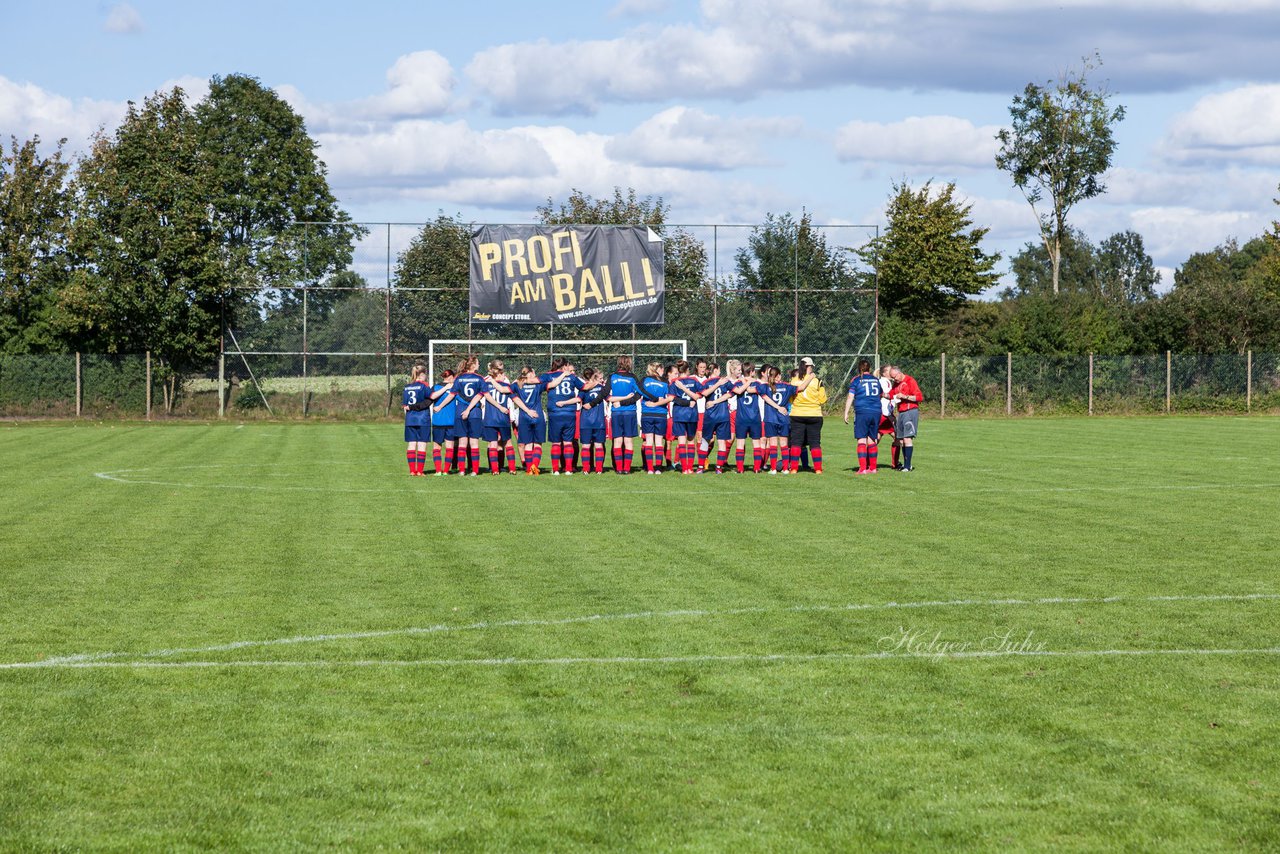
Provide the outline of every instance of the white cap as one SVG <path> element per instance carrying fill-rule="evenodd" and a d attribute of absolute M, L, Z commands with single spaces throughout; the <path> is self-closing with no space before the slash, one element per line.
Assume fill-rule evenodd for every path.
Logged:
<path fill-rule="evenodd" d="M 814 362 L 812 358 L 807 356 L 800 359 L 801 364 L 810 366 L 814 366 Z"/>

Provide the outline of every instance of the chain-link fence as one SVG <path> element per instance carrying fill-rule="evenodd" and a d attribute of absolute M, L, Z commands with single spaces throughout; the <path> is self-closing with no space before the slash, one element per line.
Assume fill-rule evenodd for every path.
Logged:
<path fill-rule="evenodd" d="M 399 418 L 399 392 L 417 355 L 394 355 L 388 376 L 386 355 L 363 356 L 275 355 L 255 358 L 226 356 L 219 380 L 219 364 L 202 373 L 168 379 L 146 354 L 113 356 L 71 354 L 31 356 L 0 355 L 0 417 L 177 418 L 293 418 L 360 419 Z M 1219 355 L 1164 354 L 1137 356 L 1065 355 L 945 356 L 895 359 L 883 356 L 917 379 L 925 395 L 924 411 L 934 417 L 1189 413 L 1280 413 L 1280 352 Z M 641 370 L 646 361 L 675 362 L 682 348 L 639 341 L 608 346 L 515 347 L 476 343 L 482 365 L 493 359 L 504 359 L 509 374 L 525 364 L 544 371 L 553 354 L 569 356 L 580 369 L 612 370 L 619 355 L 633 356 Z M 858 354 L 811 354 L 829 394 L 828 411 L 839 413 Z M 689 351 L 690 362 L 703 358 L 723 364 L 728 356 L 758 365 L 772 363 L 785 371 L 797 365 L 792 353 L 703 354 Z M 458 354 L 449 350 L 440 352 L 437 370 Z"/>

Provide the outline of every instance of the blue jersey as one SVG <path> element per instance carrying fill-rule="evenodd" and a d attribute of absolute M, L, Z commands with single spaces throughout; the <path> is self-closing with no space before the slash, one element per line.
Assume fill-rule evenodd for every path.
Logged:
<path fill-rule="evenodd" d="M 732 395 L 733 383 L 729 381 L 719 387 L 706 398 L 705 410 L 706 422 L 717 423 L 728 421 L 729 415 L 728 401 Z M 722 378 L 708 378 L 704 384 L 704 389 L 709 389 L 719 383 Z"/>
<path fill-rule="evenodd" d="M 532 417 L 523 410 L 517 407 L 517 414 L 520 423 L 535 423 L 543 421 L 541 397 L 545 386 L 542 381 L 518 385 L 517 390 L 523 404 L 535 413 Z"/>
<path fill-rule="evenodd" d="M 453 391 L 464 410 L 482 390 L 486 379 L 473 372 L 467 372 L 458 375 L 454 379 Z"/>
<path fill-rule="evenodd" d="M 754 422 L 762 421 L 762 410 L 764 406 L 760 399 L 760 395 L 770 393 L 769 386 L 753 380 L 744 380 L 739 386 L 740 394 L 738 400 L 737 418 L 740 423 L 744 419 Z"/>
<path fill-rule="evenodd" d="M 558 372 L 543 373 L 539 378 L 547 387 L 547 412 L 550 419 L 566 419 L 574 416 L 576 412 L 576 406 L 559 406 L 558 403 L 576 398 L 583 385 L 583 381 L 575 375 L 571 374 L 562 375 Z"/>
<path fill-rule="evenodd" d="M 848 392 L 854 396 L 854 410 L 860 414 L 879 414 L 881 410 L 881 396 L 882 390 L 879 379 L 871 373 L 864 373 L 853 378 Z"/>
<path fill-rule="evenodd" d="M 654 400 L 670 395 L 670 386 L 663 380 L 651 376 L 647 376 L 642 379 L 642 386 Z M 642 415 L 651 418 L 665 418 L 667 414 L 666 404 L 654 405 L 648 397 L 642 400 Z"/>
<path fill-rule="evenodd" d="M 491 378 L 487 378 L 484 383 L 482 391 L 487 394 L 503 408 L 493 405 L 492 401 L 486 400 L 484 404 L 484 425 L 497 427 L 510 422 L 509 411 L 512 405 L 508 399 L 512 389 L 510 385 L 502 381 Z"/>
<path fill-rule="evenodd" d="M 644 398 L 640 380 L 630 373 L 613 373 L 608 377 L 605 386 L 606 397 L 612 397 L 629 398 L 638 396 Z M 614 402 L 612 406 L 613 412 L 636 412 L 636 401 L 628 402 Z"/>
<path fill-rule="evenodd" d="M 581 392 L 579 396 L 584 404 L 589 403 L 594 404 L 589 408 L 583 408 L 580 420 L 580 427 L 584 429 L 604 429 L 605 424 L 604 411 L 604 386 L 599 384 Z"/>
<path fill-rule="evenodd" d="M 789 412 L 791 402 L 796 392 L 795 386 L 785 383 L 778 383 L 772 387 L 769 395 L 777 405 L 783 407 Z M 768 424 L 782 424 L 788 416 L 778 412 L 772 407 L 765 406 L 765 419 Z"/>
<path fill-rule="evenodd" d="M 423 382 L 413 382 L 404 387 L 402 398 L 402 404 L 406 406 L 413 406 L 421 403 L 429 397 L 429 390 Z M 404 413 L 406 426 L 425 426 L 428 422 L 428 410 L 411 410 Z"/>
<path fill-rule="evenodd" d="M 455 423 L 457 412 L 457 400 L 452 391 L 445 384 L 438 384 L 432 387 L 431 393 L 435 402 L 433 406 L 431 421 L 432 426 L 448 427 Z M 441 404 L 441 402 L 447 398 L 447 402 Z"/>
<path fill-rule="evenodd" d="M 673 408 L 673 421 L 681 423 L 696 423 L 698 419 L 698 411 L 696 401 L 692 394 L 700 392 L 702 387 L 700 382 L 695 376 L 677 377 L 671 384 L 670 388 L 676 399 Z M 680 405 L 686 401 L 689 405 Z"/>

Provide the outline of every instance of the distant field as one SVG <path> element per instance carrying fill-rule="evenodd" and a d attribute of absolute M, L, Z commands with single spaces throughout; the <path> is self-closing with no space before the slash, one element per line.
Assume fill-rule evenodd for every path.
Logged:
<path fill-rule="evenodd" d="M 1280 841 L 1280 418 L 925 419 L 914 473 L 855 477 L 848 428 L 827 422 L 828 475 L 408 478 L 397 424 L 0 424 L 0 850 L 306 847 L 448 849 L 621 847 L 768 850 L 1277 850 Z"/>

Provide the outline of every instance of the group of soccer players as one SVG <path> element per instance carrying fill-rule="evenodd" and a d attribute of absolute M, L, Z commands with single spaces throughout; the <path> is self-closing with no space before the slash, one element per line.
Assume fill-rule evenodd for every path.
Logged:
<path fill-rule="evenodd" d="M 589 367 L 578 373 L 569 358 L 555 357 L 548 372 L 538 373 L 526 365 L 511 379 L 502 360 L 491 361 L 482 376 L 476 356 L 468 356 L 431 385 L 425 365 L 416 364 L 402 398 L 409 470 L 413 476 L 425 476 L 427 445 L 431 445 L 434 475 L 478 475 L 481 470 L 480 442 L 486 442 L 489 473 L 542 473 L 544 444 L 549 444 L 551 475 L 604 473 L 607 446 L 612 448 L 612 469 L 619 474 L 631 474 L 637 436 L 645 472 L 652 475 L 669 469 L 687 474 L 726 471 L 732 450 L 737 472 L 795 473 L 800 468 L 802 449 L 812 459 L 814 472 L 822 473 L 819 405 L 827 399 L 809 358 L 785 377 L 778 367 L 728 360 L 723 367 L 706 361 L 647 364 L 644 377 L 633 374 L 631 357 L 619 357 L 616 370 L 608 374 Z M 860 467 L 865 468 L 864 440 L 859 433 Z M 862 399 L 853 393 L 862 375 L 850 386 L 850 403 Z M 897 404 L 899 399 L 885 390 L 885 405 Z M 877 409 L 880 413 L 881 387 L 877 380 Z"/>

